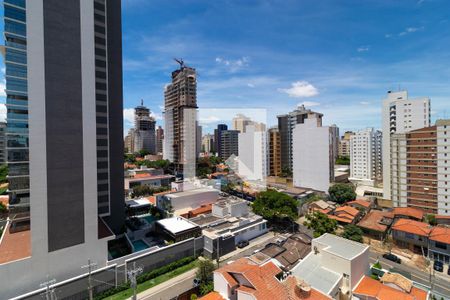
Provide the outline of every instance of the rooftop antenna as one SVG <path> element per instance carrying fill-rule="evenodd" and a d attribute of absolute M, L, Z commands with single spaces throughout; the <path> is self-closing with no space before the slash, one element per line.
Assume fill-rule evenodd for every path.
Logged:
<path fill-rule="evenodd" d="M 185 66 L 183 59 L 181 57 L 180 59 L 174 58 L 175 61 L 180 65 L 180 69 L 184 68 Z"/>
<path fill-rule="evenodd" d="M 141 99 L 141 106 L 143 106 L 144 101 L 145 100 Z"/>

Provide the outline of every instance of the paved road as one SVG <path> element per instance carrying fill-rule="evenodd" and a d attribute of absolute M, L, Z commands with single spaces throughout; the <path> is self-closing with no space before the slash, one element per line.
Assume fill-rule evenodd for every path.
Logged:
<path fill-rule="evenodd" d="M 384 269 L 389 269 L 394 268 L 397 270 L 410 274 L 412 280 L 428 287 L 430 286 L 430 275 L 413 267 L 406 265 L 402 264 L 398 264 L 391 261 L 385 259 L 378 253 L 370 251 L 369 258 L 369 262 L 373 263 L 379 260 L 381 264 Z M 437 292 L 450 298 L 450 282 L 435 276 L 432 276 L 433 287 L 433 291 Z"/>
<path fill-rule="evenodd" d="M 141 293 L 136 297 L 140 300 L 166 300 L 174 298 L 186 291 L 190 290 L 193 286 L 193 281 L 195 277 L 196 269 L 193 269 L 156 286 Z"/>

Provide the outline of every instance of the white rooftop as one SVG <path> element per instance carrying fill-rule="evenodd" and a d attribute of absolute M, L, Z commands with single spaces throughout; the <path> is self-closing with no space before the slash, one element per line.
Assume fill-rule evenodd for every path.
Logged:
<path fill-rule="evenodd" d="M 169 231 L 175 234 L 197 227 L 198 226 L 194 224 L 181 217 L 171 217 L 173 218 L 168 218 L 157 221 L 160 224 Z"/>
<path fill-rule="evenodd" d="M 130 207 L 134 208 L 142 206 L 147 206 L 151 204 L 147 198 L 141 198 L 137 199 L 127 200 L 126 203 L 128 205 L 130 205 Z"/>
<path fill-rule="evenodd" d="M 218 195 L 219 191 L 215 189 L 211 188 L 200 188 L 198 189 L 194 189 L 186 191 L 179 192 L 175 192 L 170 194 L 167 194 L 166 197 L 174 198 L 191 196 L 200 194 L 205 193 L 217 192 Z"/>
<path fill-rule="evenodd" d="M 316 242 L 326 246 L 323 250 L 341 257 L 350 260 L 361 254 L 367 250 L 369 246 L 356 242 L 338 236 L 331 234 L 327 233 L 313 240 L 313 242 Z"/>

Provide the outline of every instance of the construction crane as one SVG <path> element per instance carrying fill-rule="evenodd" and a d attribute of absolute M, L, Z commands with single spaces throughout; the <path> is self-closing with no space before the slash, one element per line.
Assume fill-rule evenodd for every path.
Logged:
<path fill-rule="evenodd" d="M 175 58 L 173 59 L 180 65 L 180 69 L 184 68 L 185 66 L 185 64 L 182 58 L 179 59 Z"/>

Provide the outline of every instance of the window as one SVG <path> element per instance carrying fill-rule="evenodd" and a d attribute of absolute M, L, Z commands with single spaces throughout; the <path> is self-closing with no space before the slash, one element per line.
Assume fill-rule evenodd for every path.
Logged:
<path fill-rule="evenodd" d="M 14 22 L 10 20 L 5 20 L 4 31 L 7 32 L 20 35 L 22 36 L 26 36 L 26 25 L 22 23 Z"/>
<path fill-rule="evenodd" d="M 26 17 L 25 12 L 23 9 L 19 9 L 14 7 L 9 6 L 5 6 L 4 11 L 4 17 L 14 19 L 25 22 L 26 21 Z"/>

